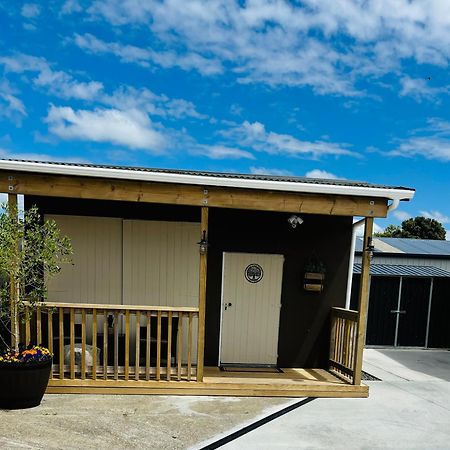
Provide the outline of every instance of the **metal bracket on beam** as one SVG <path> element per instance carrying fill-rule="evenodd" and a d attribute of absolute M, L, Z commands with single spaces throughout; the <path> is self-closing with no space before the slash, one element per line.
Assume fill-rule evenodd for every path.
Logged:
<path fill-rule="evenodd" d="M 15 187 L 12 183 L 15 179 L 14 176 L 10 176 L 12 175 L 8 176 L 8 183 L 9 181 L 8 190 L 10 191 L 14 191 Z"/>
<path fill-rule="evenodd" d="M 203 205 L 207 206 L 208 204 L 208 199 L 209 193 L 208 189 L 204 189 L 203 191 L 204 197 L 202 201 Z"/>

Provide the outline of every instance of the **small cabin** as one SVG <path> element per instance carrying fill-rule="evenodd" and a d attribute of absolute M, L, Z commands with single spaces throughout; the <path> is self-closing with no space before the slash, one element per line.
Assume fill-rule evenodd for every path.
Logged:
<path fill-rule="evenodd" d="M 49 284 L 48 298 L 33 314 L 21 331 L 22 340 L 47 345 L 55 355 L 48 393 L 112 393 L 319 397 L 367 397 L 368 389 L 361 381 L 362 358 L 365 339 L 373 218 L 384 217 L 403 200 L 411 200 L 414 189 L 349 181 L 96 165 L 30 161 L 0 160 L 0 192 L 8 193 L 8 201 L 15 204 L 19 195 L 23 195 L 25 208 L 36 205 L 45 219 L 53 219 L 74 246 L 73 264 L 67 264 Z M 355 310 L 346 309 L 355 216 L 362 219 L 365 227 L 361 263 L 361 272 Z"/>

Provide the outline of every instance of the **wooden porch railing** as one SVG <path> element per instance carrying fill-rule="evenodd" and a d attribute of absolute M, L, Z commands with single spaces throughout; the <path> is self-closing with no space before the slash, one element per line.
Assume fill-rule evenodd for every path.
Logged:
<path fill-rule="evenodd" d="M 23 326 L 21 341 L 46 345 L 54 355 L 53 362 L 52 379 L 133 380 L 160 380 L 175 381 L 196 379 L 197 369 L 193 363 L 197 358 L 196 340 L 194 335 L 197 329 L 198 308 L 190 307 L 144 306 L 56 303 L 41 304 Z"/>
<path fill-rule="evenodd" d="M 356 371 L 362 369 L 356 367 L 356 359 L 358 328 L 358 312 L 337 307 L 333 307 L 331 315 L 331 330 L 330 353 L 330 371 L 346 381 L 353 384 Z"/>

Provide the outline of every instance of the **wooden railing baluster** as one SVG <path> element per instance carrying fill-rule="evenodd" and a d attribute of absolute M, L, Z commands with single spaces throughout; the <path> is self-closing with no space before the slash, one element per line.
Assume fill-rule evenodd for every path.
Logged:
<path fill-rule="evenodd" d="M 354 355 L 356 346 L 357 332 L 356 334 L 358 312 L 335 307 L 332 308 L 330 350 L 330 371 L 346 381 L 352 384 L 355 372 L 355 362 Z"/>
<path fill-rule="evenodd" d="M 189 319 L 188 340 L 188 359 L 187 378 L 189 382 L 191 379 L 191 371 L 192 351 L 192 337 L 193 331 L 192 333 L 193 323 L 193 314 L 189 312 Z"/>
<path fill-rule="evenodd" d="M 30 329 L 31 321 L 31 316 L 30 309 L 27 305 L 25 308 L 25 344 L 28 346 L 31 342 L 31 327 Z"/>
<path fill-rule="evenodd" d="M 59 366 L 55 365 L 52 370 L 57 370 L 59 379 L 80 380 L 106 380 L 110 377 L 117 381 L 124 380 L 144 381 L 144 372 L 146 381 L 163 379 L 169 381 L 191 380 L 195 370 L 193 366 L 194 350 L 194 319 L 198 317 L 198 308 L 185 307 L 146 306 L 75 304 L 53 302 L 40 305 L 21 328 L 22 336 L 33 342 L 46 341 L 49 350 L 56 353 L 55 361 L 59 359 Z M 124 321 L 124 340 L 120 334 L 121 317 Z M 53 311 L 56 311 L 57 323 L 53 324 Z M 153 369 L 152 352 L 156 362 Z M 43 338 L 43 330 L 48 336 Z M 79 326 L 81 331 L 81 337 L 78 333 Z"/>
<path fill-rule="evenodd" d="M 75 354 L 74 350 L 75 346 L 75 337 L 74 324 L 75 310 L 71 309 L 69 315 L 70 313 L 70 368 L 70 378 L 73 379 L 75 378 Z"/>
<path fill-rule="evenodd" d="M 151 313 L 149 310 L 146 315 L 146 321 L 147 319 L 146 328 L 146 368 L 145 377 L 147 381 L 150 379 L 150 373 L 151 359 L 150 361 L 151 353 Z"/>
<path fill-rule="evenodd" d="M 161 354 L 161 311 L 157 311 L 157 349 L 156 370 L 156 380 L 160 380 L 160 374 Z"/>
<path fill-rule="evenodd" d="M 53 312 L 49 309 L 47 313 L 48 341 L 47 346 L 50 352 L 53 353 Z"/>
<path fill-rule="evenodd" d="M 97 361 L 97 310 L 93 308 L 92 315 L 92 379 L 96 381 Z"/>
<path fill-rule="evenodd" d="M 64 310 L 61 306 L 59 309 L 59 377 L 61 380 L 64 379 L 64 322 L 63 324 L 64 318 Z"/>
<path fill-rule="evenodd" d="M 129 357 L 130 335 L 130 311 L 126 309 L 125 316 L 125 361 L 124 376 L 125 380 L 129 380 Z"/>
<path fill-rule="evenodd" d="M 105 381 L 107 379 L 108 359 L 108 314 L 107 310 L 105 310 L 103 320 L 104 318 L 103 325 L 103 377 Z"/>
<path fill-rule="evenodd" d="M 167 321 L 168 319 L 168 326 L 167 347 L 167 380 L 170 381 L 171 377 L 171 361 L 172 339 L 172 313 L 173 312 L 169 311 Z"/>
<path fill-rule="evenodd" d="M 183 313 L 181 312 L 182 313 L 178 313 L 178 321 L 177 342 L 177 378 L 179 382 L 181 379 L 182 353 L 183 335 Z"/>
<path fill-rule="evenodd" d="M 42 343 L 42 333 L 41 314 L 41 309 L 38 305 L 37 307 L 36 310 L 36 343 L 37 345 L 41 345 Z"/>
<path fill-rule="evenodd" d="M 141 315 L 140 311 L 137 311 L 136 313 L 135 328 L 136 326 L 135 337 L 135 380 L 137 381 L 139 380 L 140 364 L 140 321 Z"/>
<path fill-rule="evenodd" d="M 81 329 L 81 335 L 82 333 L 81 340 L 82 340 L 81 345 L 81 379 L 85 379 L 86 375 L 86 310 L 82 308 L 81 314 L 82 318 Z"/>
<path fill-rule="evenodd" d="M 113 346 L 114 352 L 114 379 L 118 381 L 119 361 L 119 340 L 118 331 L 119 315 L 118 311 L 114 312 L 113 332 L 113 336 L 114 348 Z"/>

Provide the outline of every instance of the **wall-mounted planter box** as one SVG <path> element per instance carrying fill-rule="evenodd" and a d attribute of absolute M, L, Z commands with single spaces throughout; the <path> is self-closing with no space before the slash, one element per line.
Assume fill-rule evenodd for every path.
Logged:
<path fill-rule="evenodd" d="M 323 273 L 306 272 L 304 276 L 304 288 L 306 291 L 317 292 L 321 292 L 323 291 L 323 287 L 325 276 Z"/>

